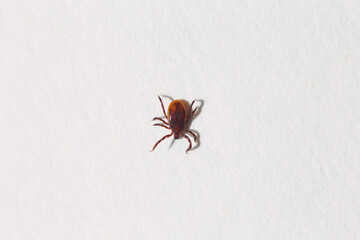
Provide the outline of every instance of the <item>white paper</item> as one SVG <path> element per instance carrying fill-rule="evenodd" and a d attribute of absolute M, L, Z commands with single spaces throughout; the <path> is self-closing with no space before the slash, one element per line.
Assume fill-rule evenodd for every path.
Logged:
<path fill-rule="evenodd" d="M 360 2 L 355 0 L 299 1 L 167 1 L 8 1 L 1 1 L 0 22 L 0 239 L 237 239 L 360 239 L 360 73 Z M 160 127 L 152 127 L 151 118 L 163 115 L 157 94 L 189 101 L 196 99 L 204 101 L 201 111 L 190 127 L 200 133 L 200 146 L 186 155 L 187 139 L 168 139 L 161 143 L 154 152 L 150 152 L 156 141 L 171 131 Z M 163 97 L 166 108 L 172 100 Z"/>

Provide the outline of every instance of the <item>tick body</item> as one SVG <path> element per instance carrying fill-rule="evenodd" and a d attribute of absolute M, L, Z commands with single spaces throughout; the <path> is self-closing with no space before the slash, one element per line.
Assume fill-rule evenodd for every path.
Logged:
<path fill-rule="evenodd" d="M 189 109 L 187 112 L 186 106 L 184 102 L 180 100 L 175 100 L 171 102 L 168 108 L 167 114 L 166 114 L 162 99 L 158 96 L 160 102 L 165 116 L 167 121 L 159 117 L 156 117 L 152 120 L 159 120 L 165 124 L 158 123 L 153 126 L 160 126 L 171 130 L 171 133 L 167 135 L 162 138 L 156 143 L 151 151 L 155 149 L 159 143 L 165 139 L 174 135 L 174 139 L 179 139 L 181 135 L 188 140 L 189 146 L 186 153 L 192 148 L 192 144 L 190 138 L 186 134 L 188 133 L 194 137 L 194 141 L 196 142 L 196 136 L 191 130 L 186 130 L 186 126 L 189 121 L 196 111 L 197 109 L 196 107 L 192 112 L 192 107 L 195 101 L 195 99 L 191 104 Z"/>
<path fill-rule="evenodd" d="M 175 100 L 170 103 L 170 104 L 168 108 L 168 120 L 170 123 L 170 127 L 171 129 L 174 133 L 174 139 L 178 139 L 182 130 L 183 130 L 186 123 L 187 112 L 185 106 L 185 104 L 180 100 Z"/>

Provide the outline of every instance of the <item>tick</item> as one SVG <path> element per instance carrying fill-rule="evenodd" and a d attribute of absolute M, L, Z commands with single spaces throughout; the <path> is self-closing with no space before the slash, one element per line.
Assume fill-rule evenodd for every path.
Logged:
<path fill-rule="evenodd" d="M 189 133 L 193 138 L 196 143 L 196 135 L 192 131 L 185 129 L 185 128 L 189 121 L 193 116 L 197 109 L 197 106 L 192 112 L 192 107 L 195 101 L 193 100 L 188 111 L 185 106 L 186 106 L 184 102 L 180 100 L 175 100 L 170 103 L 167 114 L 166 113 L 162 100 L 159 95 L 158 97 L 162 107 L 162 109 L 167 121 L 159 117 L 152 118 L 155 120 L 159 120 L 164 124 L 158 123 L 154 124 L 154 126 L 160 126 L 165 128 L 171 130 L 171 133 L 163 137 L 156 143 L 151 151 L 152 152 L 157 146 L 161 141 L 174 135 L 174 139 L 179 139 L 180 135 L 187 139 L 189 143 L 189 147 L 186 151 L 186 154 L 192 147 L 192 143 L 190 139 L 186 134 Z"/>

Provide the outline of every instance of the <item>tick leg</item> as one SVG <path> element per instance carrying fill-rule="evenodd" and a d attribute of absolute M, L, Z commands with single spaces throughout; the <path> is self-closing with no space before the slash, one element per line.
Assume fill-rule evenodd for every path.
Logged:
<path fill-rule="evenodd" d="M 158 124 L 160 123 L 152 125 L 155 126 L 161 126 L 167 129 L 171 130 L 171 128 L 162 124 Z"/>
<path fill-rule="evenodd" d="M 166 114 L 162 100 L 158 94 L 158 97 L 161 103 L 163 111 L 165 117 L 168 118 Z"/>
<path fill-rule="evenodd" d="M 161 118 L 157 117 L 155 117 L 154 116 L 153 121 L 155 120 L 159 120 L 163 122 L 164 124 L 169 125 L 166 121 Z"/>
<path fill-rule="evenodd" d="M 190 106 L 189 113 L 189 115 L 187 117 L 187 121 L 190 120 L 190 119 L 194 114 L 197 109 L 197 106 L 191 113 L 192 107 L 193 105 L 196 100 L 193 100 Z"/>
<path fill-rule="evenodd" d="M 191 151 L 192 145 L 191 140 L 190 139 L 187 135 L 183 134 L 182 134 L 188 141 L 189 142 L 189 146 L 187 150 L 186 151 L 187 154 L 190 149 Z"/>
<path fill-rule="evenodd" d="M 194 138 L 194 142 L 196 142 L 197 137 L 196 139 L 196 134 L 189 130 L 184 130 L 188 133 L 190 133 L 193 137 Z"/>
<path fill-rule="evenodd" d="M 193 105 L 195 101 L 196 100 L 193 100 L 190 106 L 190 110 L 191 110 Z"/>
<path fill-rule="evenodd" d="M 155 144 L 153 148 L 150 152 L 154 151 L 154 150 L 160 142 L 169 137 L 173 135 L 174 133 L 173 131 L 171 134 L 167 135 L 162 138 Z"/>
<path fill-rule="evenodd" d="M 193 111 L 191 115 L 192 117 L 196 111 L 198 107 L 196 107 Z"/>

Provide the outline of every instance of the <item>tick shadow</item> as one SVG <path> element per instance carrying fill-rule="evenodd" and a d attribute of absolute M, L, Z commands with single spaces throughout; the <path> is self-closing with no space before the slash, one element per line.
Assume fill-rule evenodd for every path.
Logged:
<path fill-rule="evenodd" d="M 200 147 L 201 143 L 200 139 L 200 135 L 198 131 L 191 129 L 190 128 L 191 125 L 193 120 L 197 118 L 200 114 L 204 105 L 204 100 L 200 99 L 195 100 L 194 104 L 191 110 L 190 108 L 190 104 L 187 100 L 181 99 L 185 104 L 187 109 L 189 109 L 189 113 L 190 111 L 192 112 L 197 106 L 197 109 L 193 116 L 190 118 L 186 125 L 184 129 L 186 130 L 190 130 L 195 133 L 197 139 L 196 144 L 190 151 L 192 151 Z M 169 150 L 172 147 L 175 141 L 175 139 L 173 138 L 169 146 Z M 168 96 L 162 95 L 163 96 L 172 99 L 172 98 Z M 182 135 L 180 139 L 184 139 L 184 137 Z M 198 103 L 199 103 L 199 105 L 195 104 Z M 190 138 L 192 138 L 193 139 L 191 135 Z"/>
<path fill-rule="evenodd" d="M 161 97 L 167 98 L 171 100 L 172 102 L 174 100 L 171 96 L 165 95 L 160 94 Z"/>

